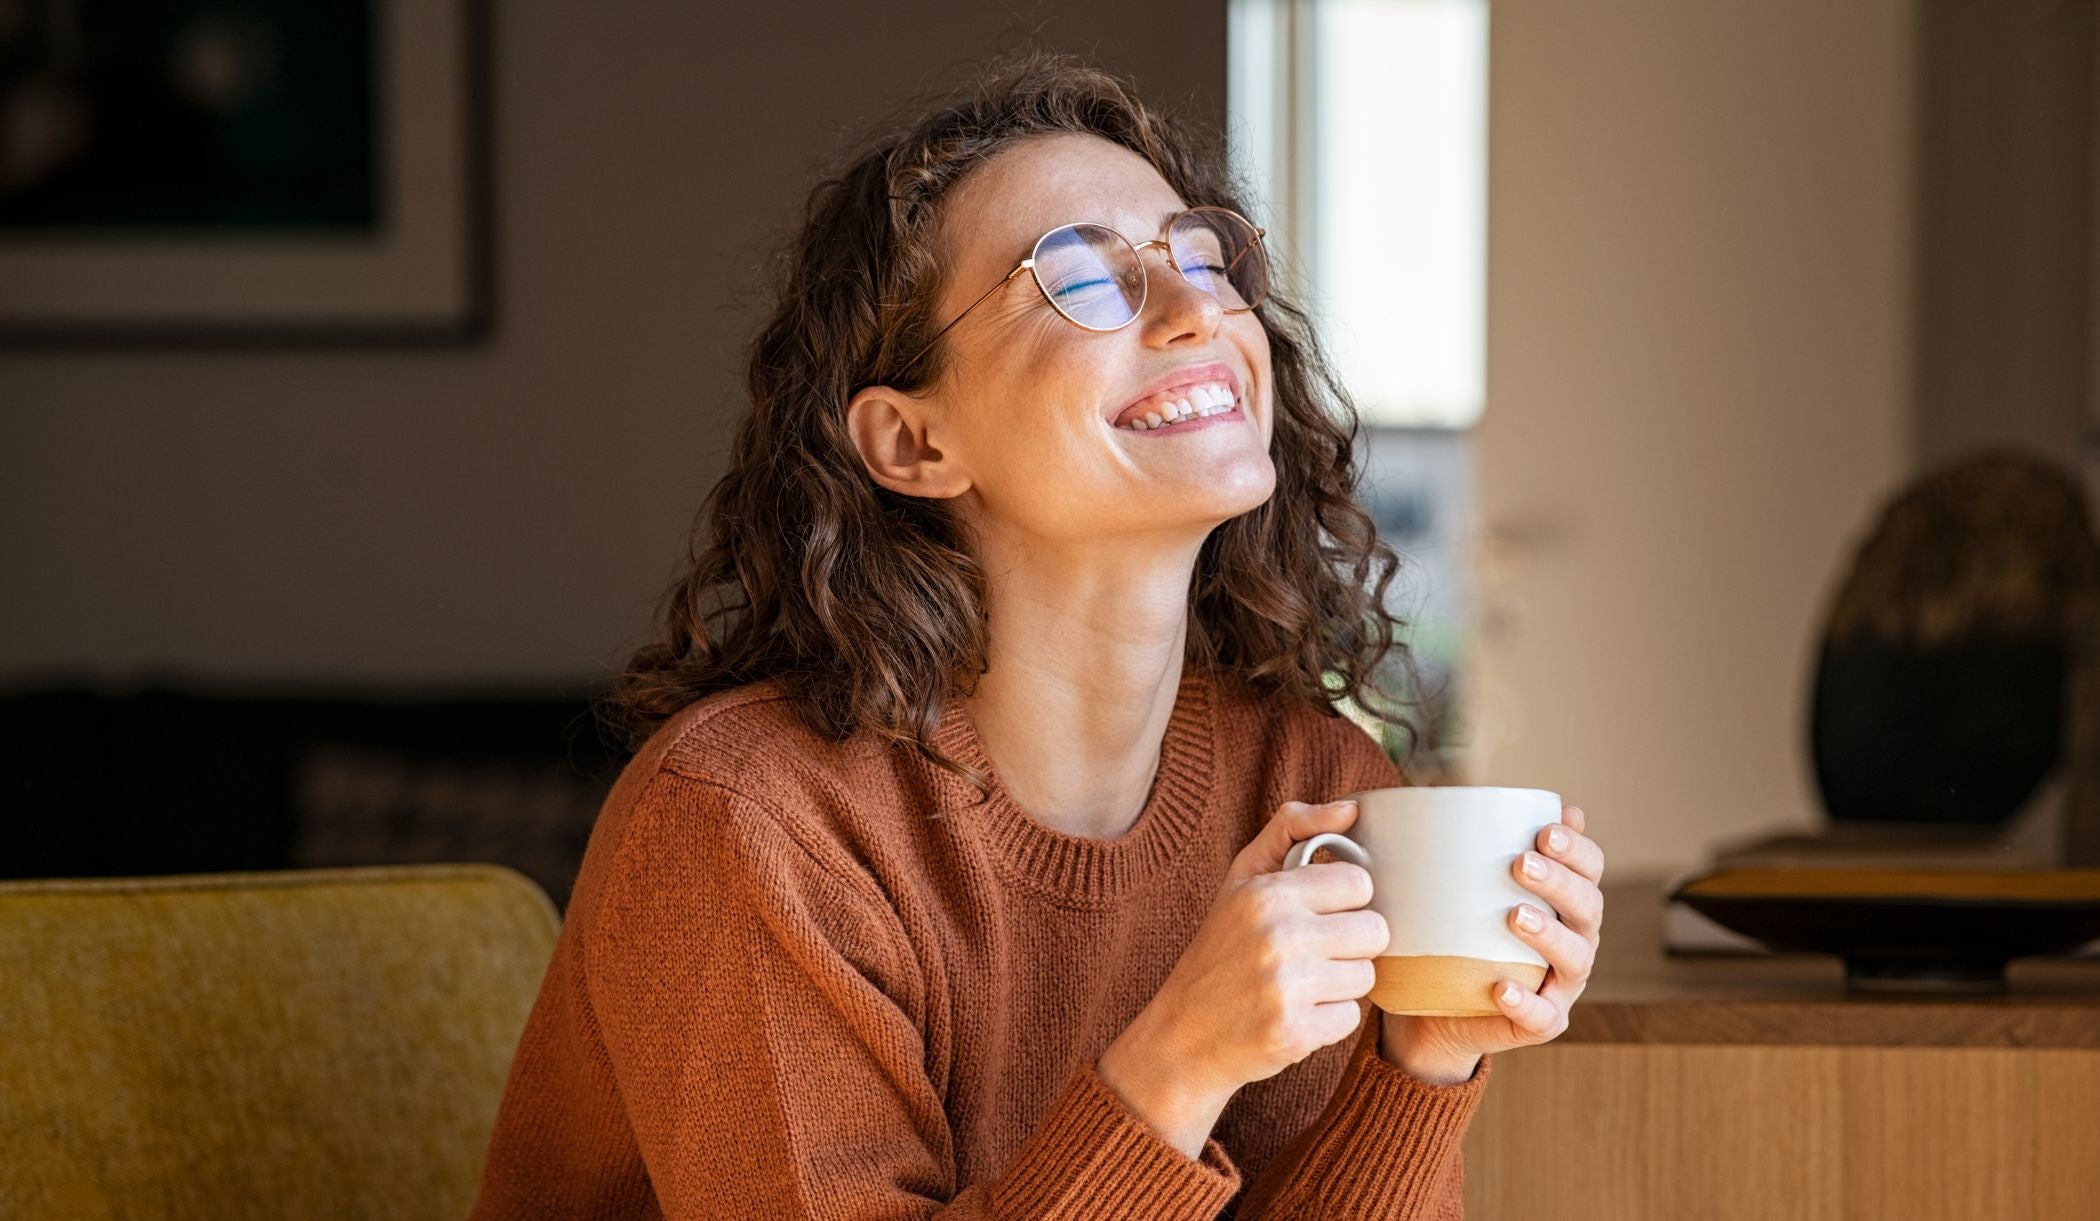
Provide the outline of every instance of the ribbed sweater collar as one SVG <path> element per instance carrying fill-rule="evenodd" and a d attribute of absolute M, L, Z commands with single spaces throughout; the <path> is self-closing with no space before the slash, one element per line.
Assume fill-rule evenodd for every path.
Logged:
<path fill-rule="evenodd" d="M 932 740 L 943 753 L 988 775 L 992 790 L 985 805 L 974 804 L 979 793 L 968 781 L 930 763 L 928 767 L 943 816 L 964 822 L 980 833 L 1010 869 L 1013 880 L 1068 905 L 1103 906 L 1118 902 L 1187 848 L 1206 821 L 1217 770 L 1218 704 L 1214 680 L 1185 664 L 1161 747 L 1161 761 L 1150 793 L 1135 823 L 1121 837 L 1105 840 L 1072 835 L 1043 825 L 1020 808 L 1006 789 L 960 699 L 949 701 Z"/>

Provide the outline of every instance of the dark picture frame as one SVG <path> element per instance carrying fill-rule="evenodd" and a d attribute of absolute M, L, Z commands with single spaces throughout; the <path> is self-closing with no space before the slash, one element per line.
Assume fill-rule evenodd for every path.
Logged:
<path fill-rule="evenodd" d="M 458 345 L 485 342 L 494 325 L 492 26 L 489 0 L 261 0 L 237 11 L 203 0 L 158 0 L 64 38 L 0 48 L 0 108 L 25 100 L 65 119 L 65 110 L 27 92 L 42 86 L 88 119 L 50 125 L 76 141 L 46 181 L 0 180 L 0 349 L 152 346 Z M 66 47 L 70 77 L 50 70 L 52 44 Z M 256 79 L 261 85 L 214 109 L 208 104 Z M 171 153 L 163 129 L 189 141 Z"/>

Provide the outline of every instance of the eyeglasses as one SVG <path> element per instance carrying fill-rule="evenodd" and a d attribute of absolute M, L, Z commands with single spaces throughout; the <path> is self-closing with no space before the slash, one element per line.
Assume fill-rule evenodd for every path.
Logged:
<path fill-rule="evenodd" d="M 1150 246 L 1166 249 L 1176 270 L 1193 285 L 1215 296 L 1228 314 L 1251 311 L 1265 298 L 1269 285 L 1269 266 L 1262 238 L 1266 231 L 1230 209 L 1205 205 L 1184 210 L 1168 219 L 1161 238 L 1134 244 L 1116 230 L 1100 224 L 1082 222 L 1063 225 L 1040 236 L 1029 256 L 943 327 L 891 377 L 896 379 L 915 365 L 958 322 L 1023 271 L 1030 271 L 1043 296 L 1066 320 L 1086 330 L 1104 333 L 1120 329 L 1136 319 L 1148 298 L 1148 277 L 1140 254 Z"/>

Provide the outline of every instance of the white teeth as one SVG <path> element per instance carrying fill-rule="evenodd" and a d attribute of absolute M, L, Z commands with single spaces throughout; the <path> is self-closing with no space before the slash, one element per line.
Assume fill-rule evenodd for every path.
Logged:
<path fill-rule="evenodd" d="M 1153 430 L 1186 420 L 1218 414 L 1232 410 L 1236 404 L 1232 393 L 1226 386 L 1206 384 L 1192 387 L 1180 392 L 1183 397 L 1166 399 L 1154 403 L 1151 408 L 1122 426 L 1135 430 Z"/>

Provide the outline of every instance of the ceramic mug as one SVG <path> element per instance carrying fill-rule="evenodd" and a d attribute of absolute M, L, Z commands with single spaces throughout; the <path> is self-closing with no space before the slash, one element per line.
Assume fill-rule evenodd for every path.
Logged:
<path fill-rule="evenodd" d="M 1522 902 L 1558 917 L 1551 905 L 1517 880 L 1512 867 L 1517 858 L 1535 846 L 1540 830 L 1561 820 L 1560 795 L 1541 789 L 1479 786 L 1415 786 L 1367 790 L 1342 798 L 1357 802 L 1357 818 L 1347 833 L 1322 833 L 1293 844 L 1284 857 L 1284 868 L 1302 867 L 1322 847 L 1370 872 L 1375 892 L 1367 906 L 1384 916 L 1391 934 L 1387 950 L 1375 960 L 1377 978 L 1369 999 L 1382 1010 L 1397 1014 L 1453 1016 L 1498 1015 L 1491 988 L 1501 979 L 1513 979 L 1536 992 L 1550 964 L 1510 925 L 1509 912 Z"/>

